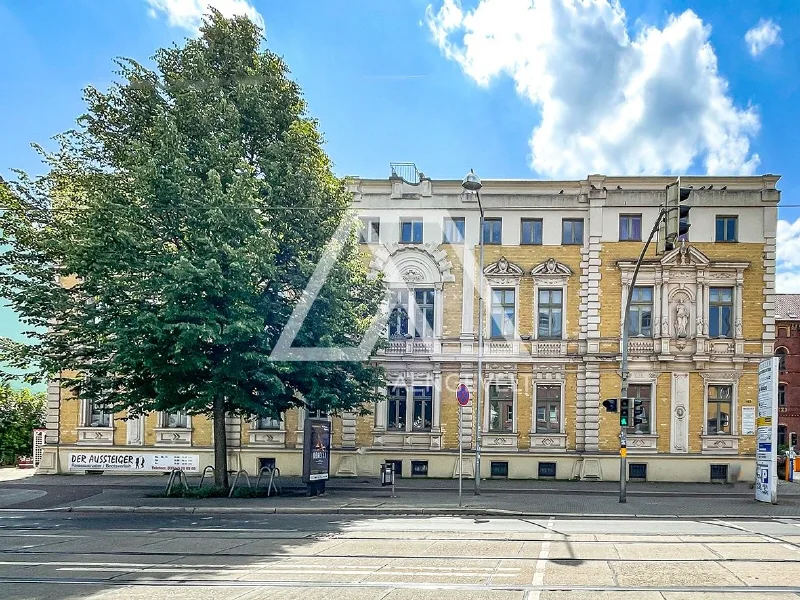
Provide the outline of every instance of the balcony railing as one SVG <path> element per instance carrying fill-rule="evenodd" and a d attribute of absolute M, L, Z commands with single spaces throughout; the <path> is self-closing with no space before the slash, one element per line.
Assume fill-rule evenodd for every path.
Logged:
<path fill-rule="evenodd" d="M 390 163 L 391 173 L 391 177 L 398 177 L 402 179 L 407 183 L 414 185 L 420 184 L 420 173 L 415 164 L 413 163 Z"/>
<path fill-rule="evenodd" d="M 431 354 L 441 352 L 441 345 L 439 340 L 431 339 L 400 339 L 396 340 L 389 340 L 383 351 L 384 355 L 403 355 L 407 354 L 420 355 Z"/>

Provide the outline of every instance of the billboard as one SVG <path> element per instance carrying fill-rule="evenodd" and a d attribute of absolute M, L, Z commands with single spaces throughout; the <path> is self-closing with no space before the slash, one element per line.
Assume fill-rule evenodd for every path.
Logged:
<path fill-rule="evenodd" d="M 163 472 L 177 470 L 192 472 L 199 472 L 199 455 L 179 454 L 140 453 L 71 452 L 69 456 L 69 471 L 95 470 L 102 471 L 151 472 Z"/>
<path fill-rule="evenodd" d="M 303 464 L 303 481 L 307 483 L 329 479 L 331 438 L 332 432 L 331 422 L 326 419 L 310 418 L 305 420 L 304 425 Z"/>
<path fill-rule="evenodd" d="M 778 409 L 777 404 L 778 382 L 778 358 L 771 358 L 760 361 L 758 375 L 758 401 L 756 423 L 756 429 L 757 435 L 755 497 L 757 501 L 777 503 L 777 429 Z"/>

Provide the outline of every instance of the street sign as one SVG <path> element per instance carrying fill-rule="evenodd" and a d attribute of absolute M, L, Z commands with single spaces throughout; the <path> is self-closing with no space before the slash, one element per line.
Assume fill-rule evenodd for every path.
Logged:
<path fill-rule="evenodd" d="M 457 399 L 460 406 L 465 406 L 469 403 L 470 397 L 469 391 L 466 385 L 462 383 L 459 386 L 456 393 Z"/>
<path fill-rule="evenodd" d="M 778 358 L 774 357 L 761 361 L 759 366 L 758 377 L 757 432 L 756 470 L 755 497 L 757 501 L 777 503 L 777 453 L 773 445 L 777 443 L 777 402 L 778 380 Z"/>

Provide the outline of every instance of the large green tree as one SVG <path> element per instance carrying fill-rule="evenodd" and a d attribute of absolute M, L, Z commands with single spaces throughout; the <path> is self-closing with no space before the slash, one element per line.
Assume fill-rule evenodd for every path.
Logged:
<path fill-rule="evenodd" d="M 321 135 L 282 59 L 262 47 L 261 30 L 246 18 L 227 19 L 212 11 L 197 38 L 156 52 L 153 70 L 129 59 L 118 61 L 118 81 L 105 92 L 89 87 L 84 94 L 88 107 L 76 130 L 58 137 L 59 150 L 43 154 L 50 172 L 36 179 L 19 172 L 17 181 L 0 185 L 1 227 L 6 248 L 0 260 L 0 291 L 31 328 L 29 343 L 4 342 L 5 359 L 12 368 L 36 368 L 30 378 L 60 373 L 64 384 L 113 411 L 127 409 L 130 415 L 178 409 L 213 417 L 217 484 L 227 485 L 225 414 L 274 416 L 307 400 L 330 412 L 362 408 L 374 400 L 383 375 L 375 365 L 354 361 L 273 361 L 269 355 L 332 236 L 344 219 L 350 219 L 350 197 L 321 147 Z M 358 342 L 378 310 L 383 294 L 381 283 L 367 278 L 353 229 L 294 342 L 297 347 L 348 346 Z"/>
<path fill-rule="evenodd" d="M 45 393 L 32 393 L 30 389 L 15 390 L 3 383 L 0 387 L 0 464 L 13 464 L 19 456 L 32 456 L 33 429 L 45 426 Z"/>

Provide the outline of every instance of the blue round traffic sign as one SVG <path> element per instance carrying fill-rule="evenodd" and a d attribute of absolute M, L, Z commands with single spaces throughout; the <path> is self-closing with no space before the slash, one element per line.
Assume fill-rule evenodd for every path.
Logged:
<path fill-rule="evenodd" d="M 470 396 L 469 391 L 466 385 L 462 383 L 457 389 L 456 395 L 459 405 L 466 406 L 469 402 Z"/>

